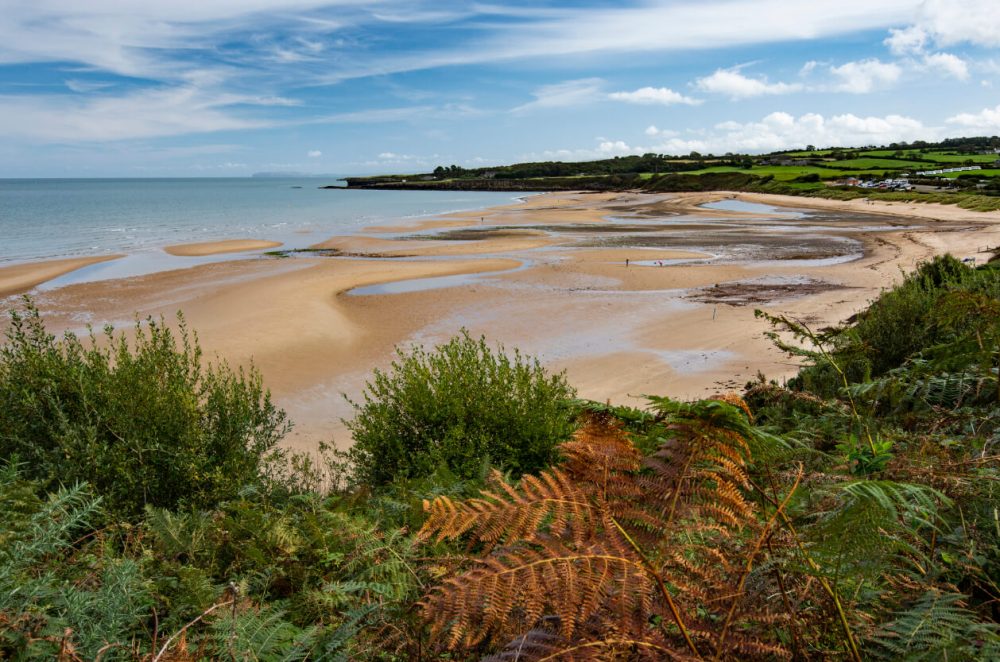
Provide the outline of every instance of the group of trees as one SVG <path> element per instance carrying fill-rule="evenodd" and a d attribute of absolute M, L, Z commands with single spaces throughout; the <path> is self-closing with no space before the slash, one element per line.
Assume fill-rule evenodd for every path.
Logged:
<path fill-rule="evenodd" d="M 1000 270 L 942 258 L 922 267 L 848 325 L 818 332 L 792 319 L 770 317 L 779 346 L 805 361 L 799 376 L 784 386 L 761 378 L 736 395 L 688 403 L 653 396 L 645 410 L 577 400 L 564 376 L 548 374 L 537 362 L 463 333 L 439 348 L 403 351 L 389 369 L 375 372 L 349 426 L 357 443 L 348 453 L 288 454 L 277 444 L 287 425 L 254 372 L 204 365 L 193 333 L 146 321 L 126 337 L 109 330 L 103 339 L 53 338 L 31 306 L 13 317 L 0 359 L 0 658 L 80 660 L 399 660 L 998 659 L 1000 653 L 1000 534 L 996 524 L 1000 475 Z"/>
<path fill-rule="evenodd" d="M 447 167 L 439 166 L 434 169 L 433 174 L 436 179 L 468 178 L 473 179 L 526 179 L 542 177 L 565 177 L 619 175 L 647 173 L 680 172 L 704 167 L 705 158 L 698 154 L 681 158 L 652 153 L 642 155 L 621 156 L 601 160 L 581 162 L 563 162 L 555 161 L 522 163 L 506 166 L 468 169 L 453 165 Z M 715 157 L 706 157 L 711 161 L 715 161 Z"/>

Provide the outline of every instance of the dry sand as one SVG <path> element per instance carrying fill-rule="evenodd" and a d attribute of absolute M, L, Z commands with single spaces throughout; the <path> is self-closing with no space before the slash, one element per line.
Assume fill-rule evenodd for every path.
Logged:
<path fill-rule="evenodd" d="M 331 439 L 341 446 L 350 443 L 339 420 L 351 412 L 341 393 L 357 399 L 373 368 L 389 366 L 395 345 L 444 342 L 461 328 L 537 356 L 552 369 L 564 369 L 583 397 L 640 404 L 642 393 L 696 398 L 741 386 L 760 371 L 776 379 L 793 375 L 797 365 L 773 347 L 753 309 L 791 316 L 820 328 L 846 319 L 917 263 L 945 252 L 985 259 L 978 249 L 1000 244 L 1000 214 L 983 214 L 947 207 L 911 210 L 903 206 L 846 205 L 811 199 L 741 196 L 745 200 L 818 211 L 807 218 L 704 210 L 699 205 L 734 195 L 725 193 L 667 195 L 560 193 L 532 197 L 517 204 L 378 230 L 403 234 L 462 231 L 457 241 L 364 236 L 336 237 L 322 244 L 352 257 L 251 258 L 121 280 L 68 286 L 42 294 L 38 301 L 53 330 L 130 320 L 134 313 L 171 315 L 180 308 L 208 352 L 238 365 L 252 361 L 297 425 L 287 443 L 304 450 Z M 351 289 L 394 282 L 409 290 L 355 294 Z M 851 250 L 863 255 L 847 262 Z"/>
<path fill-rule="evenodd" d="M 52 260 L 14 265 L 0 268 L 0 298 L 26 292 L 38 285 L 86 266 L 123 257 L 122 255 L 111 255 L 107 256 L 98 256 Z"/>
<path fill-rule="evenodd" d="M 164 247 L 164 251 L 171 255 L 189 257 L 196 257 L 228 253 L 247 252 L 282 246 L 282 242 L 247 239 L 238 240 L 226 240 L 209 242 L 189 243 Z"/>

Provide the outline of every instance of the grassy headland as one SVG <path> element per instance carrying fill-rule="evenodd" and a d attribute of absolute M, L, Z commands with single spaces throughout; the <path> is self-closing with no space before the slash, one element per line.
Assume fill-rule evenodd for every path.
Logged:
<path fill-rule="evenodd" d="M 725 190 L 840 199 L 870 198 L 879 200 L 955 204 L 970 210 L 993 211 L 1000 209 L 1000 138 L 962 138 L 933 143 L 925 142 L 894 144 L 886 148 L 868 147 L 780 152 L 763 155 L 728 154 L 721 156 L 694 153 L 684 156 L 649 154 L 577 163 L 535 162 L 485 168 L 439 167 L 429 173 L 346 178 L 349 188 L 429 190 L 548 191 L 568 190 L 669 192 Z M 864 183 L 905 179 L 913 188 L 902 192 L 900 185 L 867 188 Z M 947 172 L 933 172 L 963 167 L 979 169 Z"/>

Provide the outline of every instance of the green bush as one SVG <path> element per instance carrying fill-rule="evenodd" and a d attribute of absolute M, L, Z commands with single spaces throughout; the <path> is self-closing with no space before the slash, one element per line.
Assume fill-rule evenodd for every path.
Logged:
<path fill-rule="evenodd" d="M 260 478 L 268 453 L 287 431 L 286 414 L 273 405 L 255 370 L 235 372 L 222 363 L 204 368 L 197 338 L 188 332 L 181 317 L 177 334 L 153 319 L 137 324 L 131 340 L 107 327 L 100 338 L 91 333 L 88 343 L 69 332 L 61 340 L 47 333 L 38 312 L 28 301 L 24 312 L 13 312 L 5 346 L 0 346 L 0 457 L 17 457 L 28 478 L 39 480 L 47 487 L 88 482 L 110 512 L 129 517 L 139 516 L 146 504 L 161 507 L 207 507 L 236 494 L 241 487 Z"/>
<path fill-rule="evenodd" d="M 568 385 L 563 374 L 549 375 L 536 360 L 489 349 L 484 338 L 474 340 L 464 329 L 460 335 L 430 353 L 419 347 L 406 354 L 400 351 L 389 372 L 375 371 L 373 380 L 366 387 L 363 404 L 351 402 L 357 416 L 345 423 L 355 439 L 351 453 L 360 482 L 377 487 L 396 480 L 429 476 L 443 467 L 460 479 L 476 479 L 488 463 L 517 475 L 539 471 L 556 459 L 555 447 L 571 435 L 574 389 Z"/>
<path fill-rule="evenodd" d="M 965 265 L 950 255 L 945 255 L 923 264 L 894 288 L 882 292 L 854 322 L 825 336 L 830 342 L 834 361 L 843 366 L 850 383 L 865 382 L 882 376 L 910 359 L 931 351 L 936 345 L 956 343 L 958 338 L 975 331 L 979 322 L 983 330 L 994 322 L 978 316 L 958 324 L 949 312 L 960 293 L 994 297 L 1000 281 L 987 270 L 976 270 Z M 792 384 L 828 398 L 843 386 L 842 378 L 823 360 L 818 364 L 803 369 Z"/>

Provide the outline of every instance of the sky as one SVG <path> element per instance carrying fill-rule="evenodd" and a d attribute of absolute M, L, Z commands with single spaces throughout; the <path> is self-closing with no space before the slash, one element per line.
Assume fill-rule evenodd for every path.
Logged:
<path fill-rule="evenodd" d="M 792 148 L 862 145 L 1000 133 L 1000 0 L 618 0 L 472 2 L 403 0 L 0 0 L 0 177 L 158 177 L 247 176 L 258 171 L 354 174 L 426 172 L 441 164 L 474 167 L 534 160 L 585 160 L 632 154 L 759 153 Z"/>

